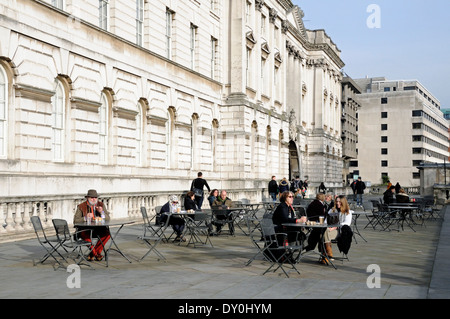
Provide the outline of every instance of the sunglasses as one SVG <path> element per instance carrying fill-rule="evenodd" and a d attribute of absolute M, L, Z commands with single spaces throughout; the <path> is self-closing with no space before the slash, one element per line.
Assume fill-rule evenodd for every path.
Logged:
<path fill-rule="evenodd" d="M 293 198 L 295 196 L 289 195 L 291 196 L 286 196 L 289 198 Z"/>

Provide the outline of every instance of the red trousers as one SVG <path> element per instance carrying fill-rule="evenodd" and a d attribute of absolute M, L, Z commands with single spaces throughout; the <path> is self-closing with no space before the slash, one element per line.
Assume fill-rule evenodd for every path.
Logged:
<path fill-rule="evenodd" d="M 92 253 L 90 253 L 94 256 L 101 255 L 102 252 L 104 247 L 109 240 L 111 236 L 109 231 L 107 227 L 96 227 L 92 228 L 89 228 L 93 230 L 92 233 L 92 238 L 93 240 L 97 239 L 95 246 L 92 248 Z M 80 237 L 84 240 L 86 241 L 91 242 L 90 232 L 86 231 L 80 233 Z"/>

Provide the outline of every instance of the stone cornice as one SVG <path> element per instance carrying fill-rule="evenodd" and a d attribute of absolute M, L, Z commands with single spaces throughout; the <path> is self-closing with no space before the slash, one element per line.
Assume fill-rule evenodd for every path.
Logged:
<path fill-rule="evenodd" d="M 17 97 L 21 97 L 40 101 L 50 103 L 53 95 L 55 94 L 55 91 L 52 91 L 44 89 L 26 85 L 22 84 L 16 84 L 15 86 L 14 84 L 15 92 L 15 96 Z"/>

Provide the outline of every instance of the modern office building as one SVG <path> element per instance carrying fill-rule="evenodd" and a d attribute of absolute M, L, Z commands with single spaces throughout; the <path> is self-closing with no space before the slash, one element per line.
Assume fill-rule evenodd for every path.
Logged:
<path fill-rule="evenodd" d="M 323 30 L 307 30 L 303 23 L 303 12 L 289 0 L 150 0 L 98 0 L 16 0 L 0 2 L 0 219 L 7 232 L 30 227 L 29 216 L 39 210 L 46 219 L 57 216 L 71 220 L 74 206 L 90 188 L 95 188 L 106 201 L 114 217 L 139 216 L 139 205 L 151 206 L 165 202 L 170 194 L 184 194 L 192 181 L 200 170 L 212 188 L 226 188 L 233 199 L 260 200 L 272 175 L 290 178 L 296 175 L 309 178 L 311 187 L 325 181 L 329 187 L 342 184 L 341 95 L 341 70 L 344 65 L 338 48 Z"/>
<path fill-rule="evenodd" d="M 381 77 L 377 78 L 354 79 L 363 92 L 358 97 L 361 105 L 358 111 L 358 140 L 357 147 L 358 151 L 357 160 L 353 161 L 350 168 L 357 175 L 361 175 L 364 180 L 369 181 L 373 184 L 381 184 L 383 180 L 389 178 L 393 184 L 398 182 L 405 187 L 420 185 L 420 176 L 417 166 L 424 162 L 437 163 L 444 163 L 448 157 L 448 130 L 449 124 L 443 115 L 439 101 L 417 80 L 408 81 L 404 80 L 394 81 Z"/>

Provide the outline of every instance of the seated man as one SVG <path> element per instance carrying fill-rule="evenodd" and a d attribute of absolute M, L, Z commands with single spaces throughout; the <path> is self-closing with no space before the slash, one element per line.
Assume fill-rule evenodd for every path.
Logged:
<path fill-rule="evenodd" d="M 324 219 L 326 219 L 325 204 L 325 195 L 321 193 L 316 195 L 316 199 L 309 204 L 306 211 L 307 216 L 308 220 L 319 222 L 319 216 L 324 216 Z M 308 238 L 308 244 L 305 248 L 307 251 L 314 250 L 316 246 L 319 242 L 324 231 L 324 229 L 314 228 L 311 232 Z"/>
<path fill-rule="evenodd" d="M 227 193 L 226 190 L 222 190 L 219 195 L 213 203 L 212 206 L 213 209 L 221 209 L 226 210 L 234 206 L 232 200 L 227 197 Z M 231 221 L 231 214 L 228 210 L 227 212 L 227 216 L 217 216 L 218 221 L 219 220 L 224 220 Z M 215 226 L 216 224 L 216 230 L 217 234 L 220 234 L 223 223 L 217 223 L 216 221 Z M 234 227 L 231 222 L 230 224 L 229 222 L 230 232 L 232 234 L 234 234 Z"/>
<path fill-rule="evenodd" d="M 88 218 L 105 217 L 105 221 L 110 221 L 110 215 L 102 201 L 98 201 L 98 195 L 96 190 L 92 189 L 88 191 L 86 197 L 86 201 L 78 205 L 73 220 L 74 224 L 78 223 L 82 223 Z M 96 244 L 92 251 L 88 257 L 88 261 L 93 261 L 94 257 L 98 262 L 104 258 L 101 254 L 103 249 L 107 242 L 110 238 L 110 233 L 107 227 L 93 227 L 92 238 L 101 238 Z M 88 232 L 81 232 L 80 235 L 81 238 L 86 241 L 91 241 Z M 82 230 L 91 227 L 78 227 L 78 230 Z"/>

